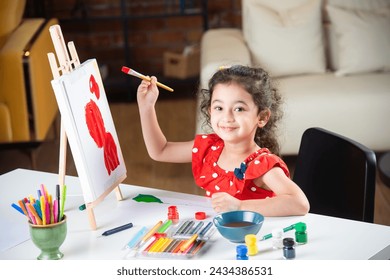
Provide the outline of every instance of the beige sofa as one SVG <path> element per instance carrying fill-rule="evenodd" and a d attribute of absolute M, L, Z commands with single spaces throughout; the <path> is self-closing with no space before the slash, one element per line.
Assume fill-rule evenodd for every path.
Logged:
<path fill-rule="evenodd" d="M 390 0 L 293 0 L 289 1 L 279 0 L 242 0 L 242 29 L 225 28 L 208 30 L 203 36 L 201 44 L 201 88 L 207 88 L 207 82 L 214 72 L 222 65 L 240 64 L 261 66 L 268 70 L 275 79 L 284 98 L 284 118 L 279 130 L 282 155 L 297 155 L 302 134 L 308 127 L 319 126 L 351 138 L 378 152 L 390 150 Z M 198 112 L 197 133 L 208 132 L 202 126 L 203 119 Z"/>

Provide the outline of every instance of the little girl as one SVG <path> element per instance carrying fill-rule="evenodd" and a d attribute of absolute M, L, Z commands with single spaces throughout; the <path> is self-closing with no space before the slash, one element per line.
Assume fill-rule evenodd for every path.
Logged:
<path fill-rule="evenodd" d="M 258 212 L 265 216 L 305 215 L 309 210 L 309 203 L 304 193 L 290 178 L 288 167 L 279 156 L 279 146 L 275 134 L 276 126 L 282 115 L 280 110 L 281 98 L 278 92 L 272 85 L 268 74 L 262 69 L 238 65 L 221 69 L 215 73 L 209 82 L 209 90 L 202 90 L 203 98 L 201 105 L 201 112 L 205 115 L 206 123 L 211 126 L 213 133 L 209 134 L 196 135 L 195 139 L 187 142 L 169 142 L 161 130 L 156 116 L 155 105 L 159 93 L 156 83 L 157 79 L 153 76 L 151 82 L 143 80 L 138 88 L 137 97 L 144 140 L 149 154 L 151 158 L 158 161 L 179 163 L 192 162 L 192 168 L 195 182 L 206 191 L 206 195 L 211 197 L 212 206 L 216 212 L 220 212 L 236 210 L 249 210 Z"/>

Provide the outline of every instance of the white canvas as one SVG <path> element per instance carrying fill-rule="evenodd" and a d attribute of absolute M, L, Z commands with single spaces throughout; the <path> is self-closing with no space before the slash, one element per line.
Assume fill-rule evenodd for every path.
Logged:
<path fill-rule="evenodd" d="M 126 178 L 126 169 L 115 128 L 97 63 L 96 59 L 89 59 L 72 72 L 64 75 L 52 81 L 52 86 L 54 90 L 57 101 L 76 167 L 82 188 L 84 197 L 86 203 L 93 202 L 113 186 L 116 186 Z"/>

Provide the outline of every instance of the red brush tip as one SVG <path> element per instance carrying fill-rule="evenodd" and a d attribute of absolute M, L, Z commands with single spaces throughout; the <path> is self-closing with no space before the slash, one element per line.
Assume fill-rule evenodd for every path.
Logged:
<path fill-rule="evenodd" d="M 121 72 L 128 73 L 129 73 L 131 69 L 127 67 L 123 66 L 121 70 L 123 71 Z"/>

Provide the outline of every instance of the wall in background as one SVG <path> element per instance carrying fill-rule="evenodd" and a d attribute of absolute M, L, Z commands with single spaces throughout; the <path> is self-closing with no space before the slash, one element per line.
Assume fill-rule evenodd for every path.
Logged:
<path fill-rule="evenodd" d="M 64 0 L 58 1 L 50 0 L 40 1 L 30 0 L 25 15 L 38 17 L 42 16 L 47 18 L 54 17 L 58 18 L 66 41 L 74 41 L 81 61 L 91 58 L 96 58 L 100 66 L 104 65 L 108 73 L 108 81 L 104 81 L 107 86 L 113 85 L 117 82 L 121 83 L 124 78 L 120 70 L 122 66 L 127 64 L 139 72 L 151 75 L 161 75 L 163 67 L 163 53 L 167 51 L 182 52 L 185 46 L 199 44 L 205 28 L 203 14 L 196 12 L 202 9 L 202 0 L 188 0 L 184 1 L 174 0 L 131 0 Z M 213 0 L 207 1 L 207 9 L 204 13 L 207 17 L 208 28 L 229 27 L 241 27 L 241 0 Z M 180 14 L 181 5 L 185 2 L 185 12 Z M 194 11 L 195 15 L 189 15 Z M 123 18 L 124 13 L 128 16 Z"/>

